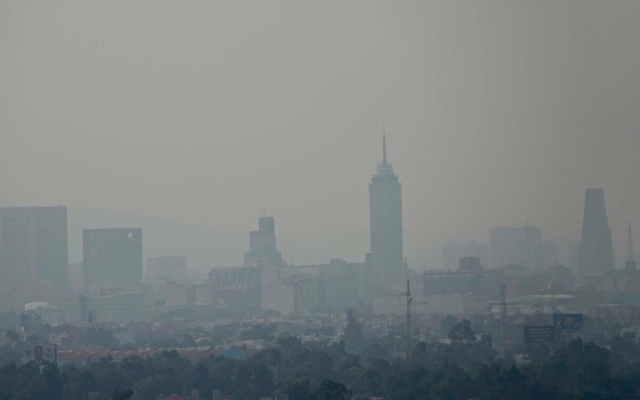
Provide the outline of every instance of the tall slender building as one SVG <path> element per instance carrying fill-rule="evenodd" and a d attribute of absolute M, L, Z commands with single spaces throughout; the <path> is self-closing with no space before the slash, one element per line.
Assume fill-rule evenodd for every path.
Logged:
<path fill-rule="evenodd" d="M 605 276 L 608 272 L 612 272 L 615 268 L 611 232 L 608 222 L 605 205 L 603 189 L 587 189 L 585 199 L 584 215 L 579 256 L 579 273 L 583 281 L 588 278 L 600 278 Z"/>
<path fill-rule="evenodd" d="M 0 208 L 0 311 L 22 311 L 24 304 L 34 301 L 56 302 L 60 297 L 65 295 L 68 288 L 67 266 L 68 262 L 67 217 L 67 208 L 62 206 L 55 207 L 26 207 Z"/>
<path fill-rule="evenodd" d="M 403 268 L 403 236 L 402 213 L 402 195 L 401 184 L 390 163 L 387 162 L 386 151 L 386 138 L 383 133 L 383 156 L 382 161 L 377 167 L 377 172 L 372 178 L 369 188 L 370 230 L 370 256 L 373 260 L 373 264 L 379 268 L 377 279 L 378 283 L 389 283 Z"/>

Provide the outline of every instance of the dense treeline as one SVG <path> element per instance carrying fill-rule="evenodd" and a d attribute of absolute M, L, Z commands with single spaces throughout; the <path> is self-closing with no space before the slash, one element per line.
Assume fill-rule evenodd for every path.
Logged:
<path fill-rule="evenodd" d="M 367 343 L 358 354 L 347 353 L 345 343 L 305 345 L 297 337 L 280 337 L 272 348 L 253 355 L 243 361 L 220 357 L 192 362 L 180 356 L 174 351 L 165 351 L 149 359 L 132 358 L 121 362 L 103 359 L 83 365 L 52 366 L 41 371 L 34 366 L 9 364 L 0 368 L 0 400 L 59 399 L 86 399 L 89 392 L 98 392 L 102 399 L 118 398 L 153 399 L 160 394 L 187 393 L 198 388 L 203 397 L 210 397 L 214 388 L 237 399 L 253 399 L 275 395 L 293 400 L 364 398 L 378 396 L 388 399 L 559 399 L 640 399 L 640 346 L 632 333 L 613 337 L 606 348 L 575 338 L 553 350 L 545 345 L 523 346 L 520 350 L 531 361 L 517 368 L 510 352 L 498 355 L 488 335 L 477 340 L 464 321 L 452 328 L 450 334 L 451 344 L 418 342 L 407 359 L 389 358 L 389 349 L 380 343 Z"/>

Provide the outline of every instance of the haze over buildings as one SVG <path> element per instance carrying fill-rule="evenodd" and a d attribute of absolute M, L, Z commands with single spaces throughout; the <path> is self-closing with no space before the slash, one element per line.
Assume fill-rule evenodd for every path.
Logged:
<path fill-rule="evenodd" d="M 278 221 L 280 238 L 289 237 L 327 249 L 308 258 L 323 263 L 322 253 L 350 260 L 369 250 L 367 192 L 372 166 L 379 161 L 379 126 L 386 124 L 394 169 L 403 182 L 403 243 L 410 266 L 440 266 L 439 247 L 446 238 L 487 243 L 489 227 L 521 227 L 528 221 L 547 235 L 579 239 L 583 214 L 575 202 L 582 202 L 585 187 L 604 187 L 616 255 L 625 255 L 627 222 L 640 226 L 636 205 L 640 192 L 639 171 L 640 75 L 638 1 L 509 2 L 488 0 L 481 3 L 444 1 L 416 2 L 218 3 L 135 2 L 122 5 L 61 1 L 54 4 L 4 0 L 0 5 L 0 203 L 7 205 L 66 205 L 70 208 L 109 209 L 232 232 L 248 232 L 265 203 Z M 292 249 L 279 240 L 286 259 Z"/>
<path fill-rule="evenodd" d="M 504 227 L 490 229 L 490 262 L 492 266 L 499 267 L 503 267 L 507 265 L 516 265 L 532 269 L 538 269 L 543 267 L 543 245 L 541 232 L 540 228 L 528 225 L 520 228 Z"/>
<path fill-rule="evenodd" d="M 117 2 L 2 0 L 0 4 L 0 398 L 206 400 L 489 398 L 627 398 L 640 394 L 640 272 L 637 268 L 632 223 L 640 224 L 640 1 L 371 0 L 329 1 L 154 1 Z"/>

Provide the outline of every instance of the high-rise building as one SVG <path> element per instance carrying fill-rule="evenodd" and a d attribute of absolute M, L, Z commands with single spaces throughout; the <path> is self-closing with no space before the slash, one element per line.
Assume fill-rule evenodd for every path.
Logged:
<path fill-rule="evenodd" d="M 583 281 L 588 278 L 597 278 L 604 277 L 608 272 L 612 272 L 615 267 L 611 233 L 606 212 L 603 189 L 587 189 L 586 191 L 582 233 L 580 245 L 578 271 L 580 276 Z"/>
<path fill-rule="evenodd" d="M 388 283 L 397 276 L 403 270 L 403 235 L 402 212 L 402 195 L 401 184 L 390 163 L 387 162 L 386 153 L 386 139 L 383 135 L 383 161 L 377 166 L 377 170 L 369 186 L 370 238 L 370 247 L 371 257 L 382 270 L 375 274 L 379 283 Z"/>
<path fill-rule="evenodd" d="M 21 311 L 24 304 L 33 301 L 52 301 L 65 294 L 68 289 L 67 266 L 68 261 L 67 216 L 67 207 L 58 206 L 56 207 L 20 207 L 0 208 L 0 309 L 7 310 Z"/>
<path fill-rule="evenodd" d="M 137 284 L 141 282 L 143 275 L 142 228 L 118 228 L 116 229 L 83 229 L 83 258 L 85 290 L 92 291 L 97 287 L 104 286 L 108 287 L 131 284 Z"/>
<path fill-rule="evenodd" d="M 250 236 L 249 251 L 245 253 L 244 260 L 244 264 L 247 266 L 265 268 L 263 267 L 279 266 L 283 265 L 282 255 L 277 249 L 275 230 L 275 222 L 273 217 L 269 216 L 264 216 L 259 218 L 259 227 L 258 231 L 251 231 Z"/>
<path fill-rule="evenodd" d="M 494 228 L 490 230 L 490 250 L 491 266 L 495 268 L 500 268 L 509 265 L 515 265 L 531 269 L 539 269 L 543 267 L 543 246 L 540 228 L 528 225 L 520 228 L 504 227 Z"/>

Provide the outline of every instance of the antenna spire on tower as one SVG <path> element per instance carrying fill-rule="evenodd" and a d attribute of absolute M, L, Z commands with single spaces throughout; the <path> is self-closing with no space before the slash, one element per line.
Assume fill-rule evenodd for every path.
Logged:
<path fill-rule="evenodd" d="M 383 164 L 385 164 L 387 163 L 386 152 L 386 136 L 385 127 L 383 123 Z"/>

